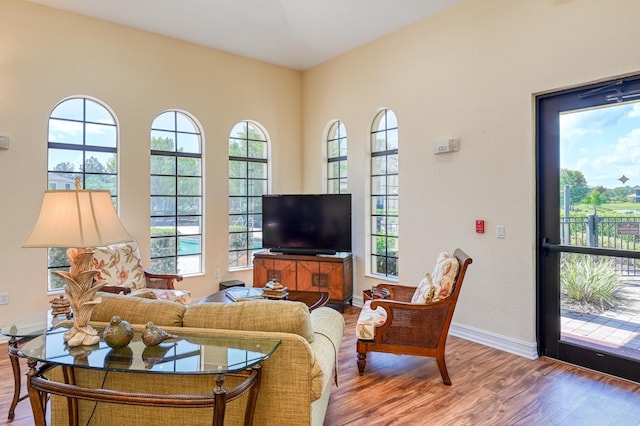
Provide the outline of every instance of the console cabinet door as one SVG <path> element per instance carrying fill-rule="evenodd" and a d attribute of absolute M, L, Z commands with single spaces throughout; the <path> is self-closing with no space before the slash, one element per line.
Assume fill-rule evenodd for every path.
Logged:
<path fill-rule="evenodd" d="M 342 263 L 328 262 L 302 261 L 298 261 L 298 290 L 315 291 L 321 291 L 328 292 L 331 300 L 340 300 L 344 299 L 343 282 L 344 269 Z"/>
<path fill-rule="evenodd" d="M 296 261 L 292 260 L 254 258 L 254 287 L 263 287 L 268 281 L 273 280 L 279 281 L 283 285 L 293 290 L 296 290 Z"/>

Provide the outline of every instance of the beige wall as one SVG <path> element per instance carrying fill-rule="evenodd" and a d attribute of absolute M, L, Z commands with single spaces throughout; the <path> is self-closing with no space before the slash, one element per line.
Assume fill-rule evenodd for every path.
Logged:
<path fill-rule="evenodd" d="M 368 132 L 372 117 L 380 107 L 392 108 L 398 116 L 400 129 L 401 235 L 400 282 L 414 284 L 431 268 L 437 252 L 463 246 L 474 258 L 454 322 L 527 344 L 535 343 L 535 166 L 533 97 L 538 93 L 640 71 L 640 57 L 636 54 L 640 31 L 634 20 L 640 13 L 637 0 L 516 0 L 467 0 L 439 14 L 304 72 L 300 73 L 169 39 L 45 8 L 18 0 L 1 0 L 0 5 L 0 135 L 11 136 L 11 150 L 0 152 L 0 269 L 0 292 L 10 292 L 10 305 L 0 305 L 0 319 L 47 308 L 45 250 L 20 248 L 33 225 L 45 186 L 47 117 L 56 102 L 70 95 L 88 95 L 102 100 L 115 111 L 120 125 L 121 219 L 142 245 L 143 257 L 148 258 L 148 128 L 155 115 L 167 108 L 181 108 L 195 115 L 203 125 L 206 142 L 206 276 L 188 278 L 184 284 L 198 297 L 218 288 L 213 269 L 221 268 L 224 279 L 239 278 L 251 283 L 251 272 L 226 274 L 227 136 L 232 125 L 242 119 L 256 119 L 268 129 L 273 142 L 273 192 L 324 192 L 323 133 L 331 119 L 343 119 L 348 131 L 350 189 L 354 196 L 354 254 L 356 258 L 355 294 L 379 280 L 366 275 Z M 460 137 L 460 152 L 434 157 L 431 146 L 436 139 Z M 474 219 L 486 219 L 487 234 L 474 234 Z M 506 226 L 506 239 L 495 239 L 495 225 Z"/>
<path fill-rule="evenodd" d="M 370 121 L 377 108 L 391 107 L 398 115 L 400 142 L 400 282 L 415 284 L 431 269 L 438 251 L 462 247 L 474 258 L 453 322 L 526 343 L 535 343 L 535 305 L 535 162 L 533 97 L 537 93 L 640 71 L 638 51 L 640 3 L 635 0 L 604 2 L 600 0 L 467 0 L 437 15 L 304 72 L 303 77 L 304 185 L 308 193 L 323 190 L 324 165 L 316 159 L 323 154 L 323 132 L 329 120 L 340 119 L 346 124 L 349 146 L 349 187 L 354 196 L 356 223 L 354 250 L 357 261 L 356 294 L 379 280 L 366 276 L 367 233 L 366 204 Z M 434 140 L 460 137 L 460 152 L 435 156 L 432 152 Z M 474 232 L 474 219 L 486 219 L 487 232 L 483 236 Z M 506 235 L 501 241 L 495 237 L 495 225 L 505 225 Z"/>
<path fill-rule="evenodd" d="M 223 279 L 242 279 L 251 283 L 251 271 L 232 274 L 227 272 L 227 172 L 227 139 L 233 125 L 243 119 L 256 120 L 266 128 L 272 140 L 273 186 L 281 191 L 296 192 L 301 190 L 301 73 L 159 36 L 50 9 L 19 0 L 1 0 L 0 5 L 0 135 L 10 136 L 11 144 L 9 151 L 0 151 L 0 271 L 0 292 L 9 292 L 10 305 L 0 305 L 0 323 L 26 312 L 43 310 L 49 307 L 46 289 L 46 249 L 21 249 L 35 222 L 47 181 L 47 121 L 52 108 L 63 98 L 74 95 L 87 95 L 103 101 L 115 112 L 120 128 L 120 216 L 125 226 L 140 243 L 143 258 L 149 258 L 149 129 L 154 117 L 165 109 L 178 108 L 193 114 L 202 125 L 205 139 L 205 168 L 206 275 L 186 279 L 184 284 L 197 298 L 217 290 L 219 280 L 214 277 L 214 269 L 220 268 Z"/>

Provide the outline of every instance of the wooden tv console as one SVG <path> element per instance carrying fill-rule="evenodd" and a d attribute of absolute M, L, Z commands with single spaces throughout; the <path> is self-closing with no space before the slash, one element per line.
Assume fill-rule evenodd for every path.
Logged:
<path fill-rule="evenodd" d="M 329 303 L 338 305 L 342 312 L 346 303 L 352 304 L 353 290 L 353 262 L 351 253 L 339 253 L 335 255 L 306 255 L 271 253 L 266 252 L 254 254 L 253 271 L 253 287 L 262 287 L 270 280 L 276 280 L 292 290 L 328 292 L 330 297 Z"/>

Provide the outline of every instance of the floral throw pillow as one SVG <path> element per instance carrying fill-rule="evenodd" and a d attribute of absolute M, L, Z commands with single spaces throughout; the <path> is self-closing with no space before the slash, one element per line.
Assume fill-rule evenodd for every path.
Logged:
<path fill-rule="evenodd" d="M 140 257 L 138 247 L 136 243 L 132 242 L 131 243 L 119 244 L 105 247 L 95 248 L 93 257 L 94 264 L 94 268 L 100 270 L 98 278 L 106 280 L 108 285 L 124 286 L 136 289 L 145 288 L 146 282 L 143 269 L 140 262 Z"/>
<path fill-rule="evenodd" d="M 435 292 L 435 287 L 430 273 L 427 273 L 423 279 L 420 282 L 413 296 L 412 295 L 411 303 L 422 303 L 422 304 L 431 302 L 434 296 Z"/>
<path fill-rule="evenodd" d="M 438 257 L 434 268 L 431 274 L 427 273 L 425 277 L 418 286 L 412 297 L 411 303 L 422 303 L 422 304 L 439 301 L 447 297 L 452 293 L 454 281 L 458 271 L 459 265 L 457 259 L 445 252 L 441 252 Z"/>

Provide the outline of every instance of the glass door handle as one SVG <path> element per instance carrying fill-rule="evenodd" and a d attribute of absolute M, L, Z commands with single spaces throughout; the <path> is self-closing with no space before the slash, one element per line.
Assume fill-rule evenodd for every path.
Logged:
<path fill-rule="evenodd" d="M 613 257 L 628 258 L 640 259 L 640 251 L 625 250 L 619 249 L 612 249 L 598 248 L 583 246 L 575 246 L 550 243 L 545 236 L 542 241 L 542 250 L 544 255 L 546 255 L 550 252 L 564 252 Z"/>

